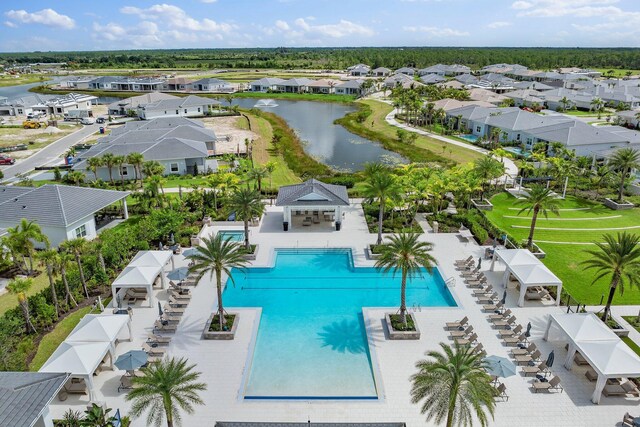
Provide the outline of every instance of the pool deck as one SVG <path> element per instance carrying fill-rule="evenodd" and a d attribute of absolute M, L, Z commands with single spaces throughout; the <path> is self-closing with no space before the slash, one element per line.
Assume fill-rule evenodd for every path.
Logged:
<path fill-rule="evenodd" d="M 426 422 L 417 405 L 410 403 L 410 377 L 415 371 L 414 365 L 427 351 L 439 349 L 438 342 L 450 342 L 443 324 L 468 316 L 488 354 L 508 357 L 509 349 L 503 346 L 473 297 L 453 267 L 454 260 L 482 254 L 485 249 L 472 242 L 463 242 L 454 234 L 424 233 L 421 238 L 434 244 L 433 254 L 438 261 L 443 278 L 457 277 L 455 286 L 450 288 L 460 307 L 454 308 L 425 308 L 414 312 L 423 335 L 419 341 L 388 341 L 381 320 L 386 310 L 367 308 L 364 312 L 373 362 L 379 374 L 381 397 L 380 401 L 243 401 L 240 396 L 259 310 L 249 309 L 231 310 L 240 312 L 241 317 L 235 341 L 203 341 L 201 337 L 205 322 L 215 306 L 215 285 L 206 276 L 193 291 L 193 297 L 170 344 L 167 355 L 186 358 L 202 373 L 201 380 L 208 384 L 208 390 L 202 396 L 206 405 L 196 407 L 194 415 L 184 414 L 182 426 L 213 426 L 215 421 L 321 422 L 405 422 L 409 426 L 436 425 Z M 566 352 L 562 343 L 542 341 L 542 336 L 548 314 L 564 312 L 559 307 L 538 305 L 524 308 L 517 308 L 515 291 L 509 291 L 507 302 L 521 324 L 532 323 L 532 341 L 538 345 L 544 357 L 554 348 L 557 362 L 551 370 L 561 378 L 564 393 L 533 394 L 530 388 L 531 378 L 524 378 L 519 370 L 515 376 L 503 379 L 510 397 L 508 402 L 497 402 L 494 426 L 613 426 L 620 422 L 625 412 L 640 414 L 640 399 L 602 398 L 599 406 L 589 402 L 594 386 L 584 377 L 584 368 L 576 367 L 570 372 L 561 366 Z M 371 266 L 375 262 L 365 258 L 364 248 L 367 244 L 375 242 L 376 236 L 368 233 L 361 207 L 356 203 L 346 210 L 341 232 L 327 231 L 327 227 L 299 227 L 287 232 L 282 232 L 282 214 L 279 208 L 269 206 L 259 226 L 251 228 L 251 242 L 260 245 L 254 266 L 272 266 L 274 248 L 352 248 L 355 266 Z M 126 414 L 131 406 L 117 390 L 122 371 L 107 370 L 94 377 L 100 400 Z M 140 349 L 157 316 L 157 308 L 135 307 L 133 318 L 134 341 L 118 343 L 116 351 L 118 355 L 132 349 Z M 88 402 L 88 396 L 70 395 L 65 402 L 53 401 L 50 409 L 53 417 L 60 417 L 69 408 L 82 411 Z M 503 289 L 499 282 L 503 272 L 488 272 L 490 262 L 483 262 L 483 268 L 500 295 Z M 175 256 L 176 267 L 188 264 L 183 256 Z M 156 290 L 158 299 L 164 303 L 167 299 L 166 291 Z M 145 417 L 133 421 L 133 426 L 145 426 Z M 226 227 L 208 227 L 204 233 L 210 234 Z"/>

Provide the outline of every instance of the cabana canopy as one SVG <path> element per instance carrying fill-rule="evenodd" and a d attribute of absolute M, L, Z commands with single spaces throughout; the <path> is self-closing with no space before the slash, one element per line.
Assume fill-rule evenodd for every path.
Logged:
<path fill-rule="evenodd" d="M 66 339 L 67 342 L 109 342 L 113 346 L 124 328 L 127 327 L 130 342 L 132 340 L 131 321 L 130 317 L 126 315 L 98 314 L 86 314 Z"/>
<path fill-rule="evenodd" d="M 518 302 L 518 306 L 523 307 L 525 296 L 529 287 L 546 286 L 555 286 L 557 290 L 556 304 L 559 305 L 562 286 L 562 281 L 537 258 L 529 251 L 525 249 L 503 249 L 495 251 L 493 260 L 491 266 L 491 271 L 494 271 L 496 261 L 500 260 L 504 262 L 506 266 L 503 281 L 505 288 L 512 274 L 520 284 L 520 293 Z"/>
<path fill-rule="evenodd" d="M 163 267 L 171 261 L 173 261 L 173 255 L 172 251 L 149 250 L 147 251 L 139 251 L 128 265 L 129 266 L 142 266 L 146 267 L 153 266 L 158 266 Z"/>
<path fill-rule="evenodd" d="M 111 285 L 113 297 L 116 298 L 118 289 L 141 288 L 145 288 L 148 296 L 150 307 L 154 306 L 153 287 L 156 277 L 160 276 L 164 286 L 165 279 L 163 273 L 163 267 L 159 266 L 127 266 L 125 268 Z"/>
<path fill-rule="evenodd" d="M 95 395 L 93 381 L 93 374 L 107 354 L 109 354 L 111 367 L 113 369 L 114 352 L 112 350 L 109 342 L 68 342 L 64 341 L 56 350 L 38 372 L 61 373 L 70 373 L 70 377 L 80 378 L 84 379 L 89 390 L 89 394 L 91 401 L 95 400 Z"/>
<path fill-rule="evenodd" d="M 599 403 L 602 393 L 608 378 L 631 378 L 640 377 L 640 358 L 607 326 L 594 313 L 578 314 L 564 314 L 550 315 L 544 339 L 549 340 L 553 329 L 559 330 L 569 342 L 569 349 L 565 362 L 565 366 L 569 371 L 572 367 L 577 350 L 597 373 L 598 378 L 594 392 L 591 399 L 593 403 Z"/>

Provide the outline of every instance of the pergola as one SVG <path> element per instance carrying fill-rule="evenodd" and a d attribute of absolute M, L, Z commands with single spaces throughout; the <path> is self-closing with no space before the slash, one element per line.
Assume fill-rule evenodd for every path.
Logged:
<path fill-rule="evenodd" d="M 123 289 L 140 288 L 145 288 L 149 301 L 149 306 L 153 308 L 154 302 L 153 289 L 153 285 L 157 277 L 160 276 L 163 288 L 166 288 L 166 280 L 163 273 L 163 267 L 159 266 L 126 266 L 123 270 L 111 285 L 113 298 L 116 298 L 119 290 Z"/>
<path fill-rule="evenodd" d="M 67 342 L 109 342 L 112 350 L 115 352 L 115 347 L 116 341 L 126 327 L 128 332 L 128 340 L 131 341 L 133 336 L 132 331 L 131 318 L 127 315 L 99 314 L 86 314 L 80 321 L 65 340 Z"/>
<path fill-rule="evenodd" d="M 559 305 L 562 286 L 562 281 L 537 258 L 529 251 L 525 249 L 500 249 L 502 250 L 495 250 L 490 270 L 494 271 L 497 260 L 503 261 L 506 267 L 503 277 L 503 283 L 506 287 L 512 274 L 520 284 L 520 293 L 518 301 L 518 306 L 523 307 L 526 294 L 529 288 L 541 286 L 555 286 L 557 289 L 556 305 Z"/>
<path fill-rule="evenodd" d="M 166 250 L 148 250 L 146 251 L 139 251 L 134 257 L 128 265 L 129 266 L 142 266 L 146 267 L 153 266 L 159 266 L 164 268 L 171 260 L 172 266 L 174 269 L 174 262 L 173 255 L 172 251 Z"/>
<path fill-rule="evenodd" d="M 591 399 L 593 403 L 598 404 L 603 390 L 609 378 L 633 378 L 640 377 L 640 359 L 630 347 L 620 340 L 620 338 L 593 313 L 550 314 L 544 340 L 550 340 L 552 331 L 557 330 L 569 341 L 569 347 L 568 352 L 564 365 L 568 370 L 572 369 L 575 355 L 578 351 L 596 372 L 598 376 L 594 392 Z"/>
<path fill-rule="evenodd" d="M 93 381 L 93 374 L 96 370 L 104 358 L 109 355 L 111 369 L 113 369 L 113 365 L 115 353 L 112 349 L 109 342 L 68 342 L 64 341 L 56 350 L 38 372 L 59 373 L 70 373 L 70 377 L 84 379 L 88 389 L 91 402 L 96 400 Z"/>

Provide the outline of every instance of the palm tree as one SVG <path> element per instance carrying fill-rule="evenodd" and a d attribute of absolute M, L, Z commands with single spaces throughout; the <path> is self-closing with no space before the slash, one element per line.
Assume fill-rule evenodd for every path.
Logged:
<path fill-rule="evenodd" d="M 603 235 L 604 241 L 595 243 L 598 249 L 590 249 L 586 251 L 591 257 L 581 263 L 587 269 L 596 269 L 596 275 L 592 284 L 604 277 L 612 276 L 611 277 L 609 294 L 602 318 L 605 322 L 607 319 L 616 289 L 619 288 L 621 296 L 624 291 L 625 282 L 633 286 L 640 286 L 640 236 L 622 231 L 615 236 L 609 234 Z"/>
<path fill-rule="evenodd" d="M 136 152 L 132 152 L 127 155 L 126 160 L 127 163 L 132 165 L 134 167 L 135 181 L 141 180 L 141 169 L 144 162 L 144 156 L 140 153 Z"/>
<path fill-rule="evenodd" d="M 247 264 L 245 257 L 246 252 L 239 243 L 231 241 L 229 236 L 225 241 L 219 233 L 213 238 L 203 238 L 204 246 L 197 246 L 197 253 L 188 257 L 195 264 L 188 269 L 190 273 L 194 272 L 197 273 L 196 284 L 208 272 L 211 279 L 215 273 L 218 302 L 218 317 L 220 330 L 223 330 L 224 320 L 224 313 L 222 297 L 222 272 L 226 273 L 233 284 L 234 280 L 230 270 L 234 268 L 243 269 Z"/>
<path fill-rule="evenodd" d="M 9 293 L 16 295 L 24 316 L 25 322 L 26 333 L 37 332 L 31 321 L 28 302 L 26 295 L 33 283 L 31 279 L 16 278 L 12 280 L 7 284 L 6 288 Z"/>
<path fill-rule="evenodd" d="M 67 174 L 66 179 L 69 181 L 73 182 L 75 186 L 78 186 L 85 181 L 86 177 L 86 176 L 83 172 L 79 171 L 69 171 Z"/>
<path fill-rule="evenodd" d="M 103 166 L 103 159 L 100 157 L 91 157 L 87 159 L 87 169 L 93 173 L 96 181 L 98 180 L 98 177 L 97 172 L 99 168 Z"/>
<path fill-rule="evenodd" d="M 244 222 L 245 245 L 245 249 L 248 253 L 250 250 L 249 235 L 249 222 L 252 218 L 261 216 L 264 212 L 265 208 L 258 191 L 246 188 L 240 188 L 231 194 L 229 201 L 229 208 L 233 211 L 235 211 L 236 217 Z"/>
<path fill-rule="evenodd" d="M 165 167 L 157 161 L 147 161 L 142 164 L 142 174 L 146 177 L 154 176 L 158 175 L 159 176 L 163 175 L 165 171 Z"/>
<path fill-rule="evenodd" d="M 565 111 L 567 110 L 567 106 L 571 104 L 571 101 L 565 96 L 559 100 L 559 102 L 562 106 L 562 110 Z"/>
<path fill-rule="evenodd" d="M 194 412 L 194 405 L 200 405 L 204 404 L 198 393 L 207 390 L 207 384 L 198 381 L 201 373 L 193 371 L 195 365 L 187 366 L 187 359 L 178 359 L 172 358 L 161 362 L 149 364 L 148 368 L 143 368 L 144 376 L 135 376 L 132 381 L 135 387 L 126 395 L 126 401 L 132 401 L 131 414 L 137 417 L 148 411 L 146 425 L 154 425 L 159 427 L 165 419 L 168 427 L 173 427 L 175 421 L 178 425 L 181 420 L 180 409 L 190 414 Z"/>
<path fill-rule="evenodd" d="M 486 184 L 503 175 L 505 170 L 505 167 L 503 163 L 496 160 L 489 156 L 483 156 L 475 160 L 473 170 L 475 175 L 482 180 L 481 185 L 481 201 L 484 197 Z"/>
<path fill-rule="evenodd" d="M 269 186 L 271 190 L 273 188 L 272 179 L 274 170 L 275 171 L 277 167 L 277 163 L 274 161 L 268 161 L 264 166 L 268 174 L 269 178 Z"/>
<path fill-rule="evenodd" d="M 491 149 L 495 149 L 499 147 L 500 143 L 500 137 L 502 134 L 502 130 L 496 127 L 491 129 L 490 136 L 490 141 Z"/>
<path fill-rule="evenodd" d="M 117 160 L 115 155 L 111 153 L 106 153 L 101 156 L 102 164 L 103 165 L 108 168 L 109 179 L 112 184 L 114 183 L 113 176 L 113 167 L 117 164 L 116 160 Z"/>
<path fill-rule="evenodd" d="M 36 222 L 27 220 L 23 218 L 17 226 L 7 230 L 10 238 L 16 246 L 17 251 L 22 255 L 25 266 L 28 270 L 28 274 L 32 274 L 34 270 L 33 266 L 35 243 L 44 243 L 48 248 L 49 244 L 49 241 L 47 237 L 42 231 L 40 227 Z M 25 256 L 29 258 L 29 264 L 28 267 L 26 261 L 24 258 Z"/>
<path fill-rule="evenodd" d="M 559 208 L 560 202 L 552 192 L 551 190 L 539 184 L 535 184 L 528 190 L 528 194 L 516 203 L 525 206 L 519 211 L 519 215 L 527 210 L 527 214 L 533 213 L 530 230 L 527 242 L 527 248 L 532 249 L 533 247 L 533 239 L 537 218 L 541 211 L 545 218 L 548 218 L 548 213 L 549 211 L 559 216 Z"/>
<path fill-rule="evenodd" d="M 52 301 L 54 305 L 56 313 L 56 318 L 59 314 L 59 307 L 55 284 L 54 276 L 56 271 L 55 267 L 56 259 L 58 255 L 57 251 L 54 249 L 45 249 L 47 250 L 41 251 L 37 254 L 37 258 L 40 260 L 41 264 L 45 266 L 50 286 Z"/>
<path fill-rule="evenodd" d="M 248 173 L 248 177 L 256 182 L 257 186 L 257 190 L 261 193 L 262 187 L 262 180 L 267 177 L 269 173 L 268 172 L 266 168 L 260 167 L 255 168 L 255 167 L 251 169 L 250 169 Z"/>
<path fill-rule="evenodd" d="M 389 173 L 382 172 L 372 176 L 364 183 L 363 192 L 366 198 L 372 200 L 377 199 L 379 203 L 378 226 L 378 230 L 377 245 L 382 244 L 382 236 L 384 213 L 385 206 L 388 199 L 396 199 L 401 191 L 394 177 Z"/>
<path fill-rule="evenodd" d="M 65 305 L 69 305 L 70 302 L 72 302 L 75 308 L 78 304 L 70 291 L 69 285 L 67 277 L 67 268 L 73 260 L 73 256 L 67 252 L 63 251 L 59 251 L 56 259 L 55 260 L 55 270 L 59 272 L 65 289 Z"/>
<path fill-rule="evenodd" d="M 620 180 L 618 198 L 618 203 L 623 203 L 624 191 L 625 183 L 631 172 L 634 169 L 640 168 L 640 152 L 631 148 L 621 148 L 616 151 L 610 159 L 609 163 L 612 168 L 620 172 Z"/>
<path fill-rule="evenodd" d="M 118 167 L 119 174 L 121 179 L 121 183 L 124 187 L 124 177 L 123 173 L 124 165 L 126 162 L 126 157 L 123 155 L 116 155 L 113 160 L 114 162 Z"/>
<path fill-rule="evenodd" d="M 598 116 L 598 119 L 600 119 L 602 111 L 604 108 L 604 101 L 600 98 L 596 97 L 591 101 L 590 106 L 593 111 L 597 112 Z"/>
<path fill-rule="evenodd" d="M 91 408 L 86 410 L 84 418 L 81 420 L 79 425 L 82 427 L 112 427 L 117 419 L 113 416 L 109 416 L 109 412 L 113 409 L 109 408 L 104 409 L 103 407 L 96 404 L 92 404 Z"/>
<path fill-rule="evenodd" d="M 420 275 L 422 268 L 426 268 L 430 273 L 436 261 L 428 252 L 433 248 L 431 243 L 418 241 L 419 235 L 415 233 L 400 233 L 389 237 L 389 242 L 381 246 L 381 254 L 375 265 L 376 268 L 380 268 L 385 274 L 392 270 L 393 276 L 400 270 L 401 276 L 400 321 L 407 327 L 406 314 L 406 292 L 407 278 L 411 278 Z"/>
<path fill-rule="evenodd" d="M 86 280 L 85 279 L 84 272 L 82 264 L 81 255 L 83 251 L 86 246 L 87 241 L 84 238 L 81 237 L 66 241 L 65 241 L 61 246 L 70 253 L 74 256 L 78 269 L 83 290 L 86 298 L 90 298 L 89 297 Z"/>
<path fill-rule="evenodd" d="M 416 365 L 418 372 L 411 377 L 412 385 L 411 393 L 412 403 L 416 404 L 422 401 L 421 414 L 427 414 L 427 421 L 433 420 L 439 424 L 446 419 L 446 427 L 459 426 L 474 426 L 473 414 L 478 419 L 480 426 L 488 426 L 488 413 L 493 418 L 495 406 L 495 392 L 490 375 L 485 371 L 482 356 L 471 349 L 469 345 L 463 346 L 455 343 L 453 347 L 440 343 L 443 352 L 431 351 L 426 354 L 432 360 L 420 360 Z"/>

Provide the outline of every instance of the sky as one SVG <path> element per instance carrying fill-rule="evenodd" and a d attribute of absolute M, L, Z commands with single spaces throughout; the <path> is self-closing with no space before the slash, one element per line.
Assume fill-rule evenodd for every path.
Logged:
<path fill-rule="evenodd" d="M 640 0 L 313 0 L 183 0 L 179 1 L 111 0 L 106 1 L 78 0 L 32 0 L 28 2 L 0 1 L 0 51 L 96 50 L 162 48 L 290 47 L 395 46 L 499 46 L 618 47 L 640 47 Z"/>

